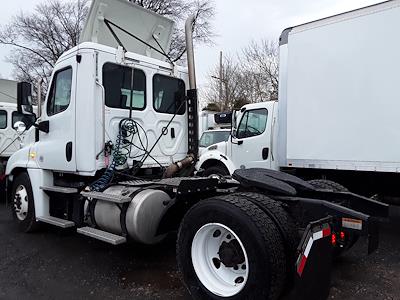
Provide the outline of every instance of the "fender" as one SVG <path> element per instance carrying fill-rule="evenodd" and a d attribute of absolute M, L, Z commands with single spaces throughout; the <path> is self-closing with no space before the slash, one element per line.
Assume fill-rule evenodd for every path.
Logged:
<path fill-rule="evenodd" d="M 36 158 L 34 148 L 31 144 L 15 152 L 9 159 L 7 163 L 5 176 L 8 176 L 12 174 L 15 169 L 20 168 L 26 169 L 28 168 L 35 169 L 39 168 L 36 162 Z"/>
<path fill-rule="evenodd" d="M 203 165 L 210 161 L 215 160 L 219 161 L 226 167 L 230 174 L 234 174 L 233 173 L 237 168 L 232 161 L 224 152 L 218 150 L 218 149 L 216 150 L 209 150 L 205 152 L 200 156 L 199 160 L 196 165 L 196 170 L 197 170 L 201 169 Z"/>

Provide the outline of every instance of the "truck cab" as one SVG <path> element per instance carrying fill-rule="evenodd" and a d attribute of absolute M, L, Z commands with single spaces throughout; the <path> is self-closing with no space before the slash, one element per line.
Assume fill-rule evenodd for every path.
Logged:
<path fill-rule="evenodd" d="M 232 123 L 231 137 L 226 141 L 215 144 L 207 148 L 201 155 L 197 164 L 197 170 L 203 170 L 205 175 L 217 174 L 224 175 L 232 174 L 236 169 L 257 168 L 277 169 L 277 163 L 275 157 L 275 150 L 273 141 L 277 133 L 276 122 L 278 111 L 278 103 L 275 101 L 267 102 L 244 105 L 236 115 Z"/>
<path fill-rule="evenodd" d="M 141 25 L 138 19 L 133 20 L 128 16 L 123 2 L 102 1 L 92 4 L 89 18 L 82 34 L 81 43 L 63 54 L 57 62 L 52 74 L 48 93 L 42 106 L 43 110 L 40 116 L 33 144 L 28 145 L 11 158 L 6 174 L 12 175 L 20 169 L 27 167 L 34 172 L 40 173 L 40 181 L 45 181 L 56 173 L 66 173 L 78 176 L 95 176 L 98 172 L 107 168 L 110 163 L 109 157 L 119 137 L 122 142 L 120 154 L 126 158 L 124 165 L 131 166 L 137 162 L 141 162 L 141 168 L 150 170 L 163 168 L 186 157 L 188 150 L 188 118 L 186 101 L 186 92 L 188 88 L 188 79 L 187 70 L 167 62 L 165 57 L 160 54 L 162 49 L 168 49 L 173 22 L 165 18 L 153 15 L 142 9 L 136 8 L 138 14 L 147 22 Z M 131 122 L 122 124 L 125 118 L 130 118 Z M 123 132 L 121 137 L 121 126 L 125 126 Z M 98 15 L 102 15 L 103 19 L 99 20 Z M 128 36 L 128 30 L 134 37 Z"/>

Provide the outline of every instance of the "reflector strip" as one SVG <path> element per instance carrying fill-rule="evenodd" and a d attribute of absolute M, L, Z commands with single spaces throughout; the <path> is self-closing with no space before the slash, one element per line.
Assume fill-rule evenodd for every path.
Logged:
<path fill-rule="evenodd" d="M 307 259 L 303 254 L 299 265 L 298 264 L 298 268 L 297 271 L 300 276 L 302 275 L 306 262 Z"/>
<path fill-rule="evenodd" d="M 326 225 L 321 228 L 323 229 L 315 232 L 309 232 L 308 236 L 309 238 L 307 242 L 307 244 L 303 243 L 303 251 L 299 256 L 297 260 L 297 273 L 301 276 L 304 270 L 307 260 L 308 257 L 312 248 L 314 241 L 316 241 L 323 238 L 328 237 L 332 234 L 329 224 L 324 224 Z"/>
<path fill-rule="evenodd" d="M 313 234 L 313 238 L 314 240 L 318 240 L 322 238 L 323 238 L 323 231 L 318 231 L 320 232 L 316 232 Z"/>
<path fill-rule="evenodd" d="M 308 258 L 308 256 L 310 252 L 311 248 L 313 244 L 313 240 L 314 242 L 313 238 L 310 238 L 304 251 L 304 256 Z"/>
<path fill-rule="evenodd" d="M 331 235 L 331 231 L 330 227 L 323 229 L 323 237 L 326 237 Z"/>

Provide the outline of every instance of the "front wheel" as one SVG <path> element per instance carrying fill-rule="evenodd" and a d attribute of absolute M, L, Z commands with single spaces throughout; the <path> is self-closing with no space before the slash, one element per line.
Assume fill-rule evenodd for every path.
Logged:
<path fill-rule="evenodd" d="M 13 216 L 22 232 L 32 232 L 38 229 L 38 224 L 36 220 L 34 203 L 34 199 L 31 184 L 28 173 L 21 173 L 15 178 L 13 183 L 12 190 L 11 199 L 12 203 L 11 207 Z"/>
<path fill-rule="evenodd" d="M 192 296 L 196 299 L 277 299 L 281 293 L 285 280 L 286 260 L 282 238 L 277 228 L 271 219 L 260 209 L 255 204 L 237 195 L 233 194 L 227 196 L 217 197 L 201 201 L 186 214 L 179 230 L 177 244 L 177 254 L 178 266 L 182 275 L 184 283 Z"/>

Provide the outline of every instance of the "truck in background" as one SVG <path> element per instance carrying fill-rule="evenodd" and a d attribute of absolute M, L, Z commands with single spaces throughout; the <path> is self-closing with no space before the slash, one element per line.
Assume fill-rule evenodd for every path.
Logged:
<path fill-rule="evenodd" d="M 241 110 L 229 141 L 218 144 L 203 154 L 197 166 L 198 169 L 219 169 L 222 174 L 231 174 L 237 169 L 257 167 L 289 172 L 305 179 L 326 179 L 340 183 L 352 191 L 368 196 L 374 196 L 391 203 L 399 203 L 400 195 L 400 120 L 397 113 L 400 109 L 400 91 L 397 86 L 398 79 L 400 42 L 396 29 L 400 24 L 400 1 L 394 0 L 287 29 L 282 34 L 280 40 L 280 75 L 279 102 L 269 102 L 247 105 Z M 377 53 L 386 53 L 378 60 L 372 59 Z M 328 185 L 332 182 L 319 180 L 317 184 Z"/>
<path fill-rule="evenodd" d="M 201 135 L 204 131 L 208 130 L 219 129 L 223 129 L 230 128 L 231 126 L 231 122 L 233 114 L 232 112 L 218 112 L 203 110 L 199 115 L 199 134 Z"/>
<path fill-rule="evenodd" d="M 33 116 L 25 116 L 17 111 L 17 90 L 18 82 L 12 80 L 0 79 L 0 186 L 0 190 L 4 188 L 5 180 L 4 182 L 6 165 L 8 160 L 11 155 L 21 148 L 21 145 L 23 134 L 35 121 Z M 22 122 L 29 123 L 24 126 L 20 123 Z M 30 119 L 29 122 L 25 122 L 27 118 Z"/>
<path fill-rule="evenodd" d="M 173 25 L 172 21 L 124 0 L 93 0 L 88 19 L 79 45 L 65 52 L 56 63 L 50 83 L 50 88 L 43 106 L 39 95 L 39 106 L 44 108 L 33 130 L 28 131 L 30 142 L 11 156 L 7 165 L 7 198 L 11 203 L 13 216 L 21 231 L 30 232 L 40 229 L 42 223 L 75 230 L 79 234 L 115 245 L 132 241 L 155 246 L 169 233 L 177 233 L 176 249 L 178 266 L 184 283 L 194 299 L 277 299 L 284 293 L 294 292 L 294 299 L 320 300 L 328 297 L 333 251 L 347 248 L 355 237 L 368 236 L 368 253 L 378 248 L 379 222 L 389 214 L 387 205 L 355 194 L 318 189 L 297 177 L 281 172 L 264 169 L 249 169 L 236 171 L 233 179 L 193 176 L 198 150 L 198 109 L 193 44 L 193 27 L 195 15 L 186 21 L 186 35 L 188 68 L 179 67 L 170 62 L 164 50 L 169 48 Z M 30 84 L 22 84 L 18 98 L 18 110 L 31 117 Z"/>

